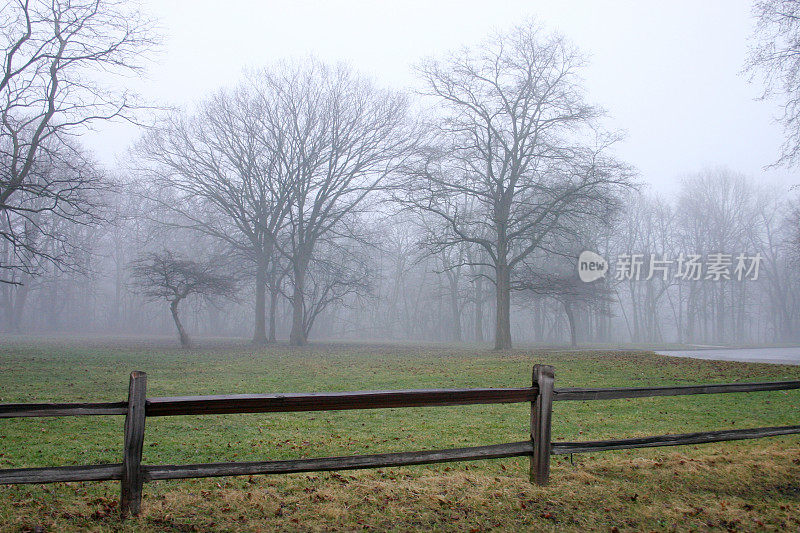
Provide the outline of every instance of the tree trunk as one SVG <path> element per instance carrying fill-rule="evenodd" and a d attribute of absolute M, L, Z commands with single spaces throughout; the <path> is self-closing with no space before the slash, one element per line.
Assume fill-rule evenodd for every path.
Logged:
<path fill-rule="evenodd" d="M 266 316 L 266 296 L 267 266 L 266 261 L 263 257 L 258 260 L 256 275 L 255 316 L 255 323 L 253 341 L 254 346 L 264 346 L 267 344 L 265 320 Z"/>
<path fill-rule="evenodd" d="M 725 344 L 728 337 L 725 330 L 726 320 L 726 314 L 732 313 L 733 309 L 726 308 L 725 301 L 726 303 L 725 286 L 724 282 L 720 281 L 718 284 L 719 295 L 716 309 L 717 315 L 716 328 L 717 332 L 716 336 L 718 344 Z M 733 302 L 731 299 L 731 305 Z"/>
<path fill-rule="evenodd" d="M 121 302 L 123 285 L 122 278 L 122 263 L 117 255 L 115 257 L 115 275 L 114 282 L 115 286 L 114 307 L 111 326 L 113 327 L 115 331 L 119 331 L 122 323 L 121 316 Z"/>
<path fill-rule="evenodd" d="M 10 330 L 18 334 L 21 330 L 22 319 L 26 302 L 30 288 L 28 284 L 18 286 L 14 300 L 11 316 Z"/>
<path fill-rule="evenodd" d="M 184 328 L 179 318 L 178 311 L 178 305 L 181 299 L 177 299 L 170 302 L 170 310 L 177 329 L 179 334 L 180 343 L 183 348 L 187 348 L 191 345 L 189 337 Z"/>
<path fill-rule="evenodd" d="M 302 258 L 295 262 L 293 269 L 293 276 L 292 315 L 292 327 L 289 341 L 291 346 L 302 346 L 307 343 L 307 339 L 304 324 L 304 284 L 308 260 Z"/>
<path fill-rule="evenodd" d="M 483 333 L 483 308 L 482 279 L 478 279 L 475 283 L 475 315 L 474 330 L 476 342 L 480 343 L 484 342 Z"/>
<path fill-rule="evenodd" d="M 270 295 L 269 318 L 269 332 L 268 343 L 276 343 L 276 313 L 278 297 L 278 292 L 277 283 L 273 280 L 270 287 Z"/>
<path fill-rule="evenodd" d="M 457 280 L 451 279 L 450 282 L 450 300 L 452 323 L 452 333 L 453 341 L 458 343 L 462 342 L 461 319 L 461 312 L 458 299 L 458 287 Z"/>
<path fill-rule="evenodd" d="M 506 265 L 501 265 L 496 267 L 496 317 L 495 350 L 507 350 L 512 348 L 510 325 L 510 268 Z"/>
<path fill-rule="evenodd" d="M 573 348 L 577 347 L 577 337 L 576 322 L 573 310 L 569 304 L 563 303 L 566 315 L 568 320 L 570 331 L 570 344 Z"/>

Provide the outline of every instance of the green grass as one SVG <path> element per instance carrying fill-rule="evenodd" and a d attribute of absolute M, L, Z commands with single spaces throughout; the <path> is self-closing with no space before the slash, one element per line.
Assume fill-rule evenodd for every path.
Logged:
<path fill-rule="evenodd" d="M 118 482 L 0 487 L 0 530 L 25 530 L 41 525 L 53 530 L 241 530 L 410 529 L 460 530 L 519 529 L 629 530 L 797 528 L 800 522 L 800 437 L 785 437 L 733 443 L 601 453 L 554 459 L 552 485 L 541 489 L 527 483 L 527 458 L 340 473 L 170 481 L 146 484 L 143 517 L 121 524 L 115 508 Z M 516 387 L 530 384 L 532 364 L 546 362 L 556 367 L 556 386 L 609 387 L 800 379 L 799 367 L 667 358 L 644 352 L 573 352 L 519 351 L 502 354 L 484 350 L 423 346 L 318 345 L 303 349 L 276 347 L 261 351 L 231 344 L 215 344 L 188 351 L 157 343 L 51 342 L 8 342 L 0 346 L 0 402 L 111 401 L 125 399 L 128 372 L 139 369 L 148 372 L 148 396 L 270 392 L 300 392 L 407 388 Z M 148 418 L 144 454 L 145 464 L 261 460 L 418 450 L 517 441 L 529 438 L 529 405 L 503 405 L 280 414 L 257 414 Z M 585 402 L 557 402 L 554 407 L 553 440 L 588 440 L 800 423 L 800 391 L 768 392 Z M 77 417 L 0 420 L 0 468 L 120 462 L 123 417 Z"/>

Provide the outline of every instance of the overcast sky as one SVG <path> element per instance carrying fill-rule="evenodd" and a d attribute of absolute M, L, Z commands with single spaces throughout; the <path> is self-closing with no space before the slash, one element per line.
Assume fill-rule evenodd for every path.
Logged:
<path fill-rule="evenodd" d="M 283 58 L 313 54 L 328 62 L 344 61 L 383 84 L 403 89 L 415 84 L 412 67 L 421 57 L 443 54 L 456 47 L 480 43 L 491 31 L 509 28 L 522 19 L 535 16 L 548 30 L 558 31 L 580 47 L 591 61 L 585 77 L 590 100 L 609 110 L 609 126 L 627 131 L 627 138 L 617 153 L 640 171 L 641 178 L 660 193 L 673 193 L 681 176 L 711 166 L 723 165 L 761 179 L 788 185 L 799 181 L 796 171 L 761 169 L 778 157 L 782 130 L 771 121 L 777 109 L 775 103 L 756 101 L 761 86 L 751 83 L 740 73 L 752 32 L 751 0 L 640 1 L 429 1 L 199 1 L 153 0 L 144 3 L 146 11 L 159 22 L 165 35 L 163 50 L 145 79 L 130 84 L 150 101 L 174 105 L 189 105 L 224 85 L 234 85 L 245 68 L 263 66 Z M 139 134 L 132 126 L 103 126 L 86 140 L 103 162 L 111 166 Z"/>

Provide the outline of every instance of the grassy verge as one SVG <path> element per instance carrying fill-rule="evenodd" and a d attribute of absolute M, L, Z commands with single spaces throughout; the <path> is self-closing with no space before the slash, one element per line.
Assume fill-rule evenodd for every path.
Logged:
<path fill-rule="evenodd" d="M 116 517 L 116 482 L 0 487 L 0 530 L 48 529 L 226 531 L 360 529 L 397 530 L 421 529 L 450 530 L 530 529 L 543 530 L 797 529 L 800 523 L 800 437 L 785 437 L 736 443 L 592 454 L 556 459 L 550 487 L 533 487 L 528 483 L 526 458 L 358 472 L 158 482 L 146 485 L 143 517 L 122 524 Z M 395 346 L 329 345 L 298 349 L 277 347 L 262 351 L 227 344 L 186 351 L 156 344 L 51 343 L 6 343 L 0 347 L 0 402 L 123 400 L 130 369 L 148 371 L 149 396 L 251 392 L 285 392 L 444 387 L 522 386 L 530 383 L 531 365 L 543 361 L 556 366 L 556 386 L 636 386 L 790 379 L 800 379 L 800 367 L 666 358 L 643 352 L 568 352 L 522 351 L 505 354 L 459 348 Z M 144 456 L 147 464 L 280 459 L 477 445 L 523 440 L 528 432 L 529 407 L 524 404 L 273 415 L 236 415 L 148 419 Z M 581 440 L 799 423 L 800 390 L 555 404 L 554 440 Z M 120 462 L 122 417 L 0 420 L 0 468 Z"/>

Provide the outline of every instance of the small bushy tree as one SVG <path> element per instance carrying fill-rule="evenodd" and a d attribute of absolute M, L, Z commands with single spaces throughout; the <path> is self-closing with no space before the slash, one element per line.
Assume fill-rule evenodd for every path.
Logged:
<path fill-rule="evenodd" d="M 169 302 L 170 310 L 177 329 L 182 347 L 191 346 L 190 340 L 179 318 L 178 307 L 181 301 L 192 295 L 199 296 L 209 299 L 216 297 L 233 297 L 236 289 L 235 280 L 217 271 L 216 264 L 213 260 L 195 261 L 176 256 L 170 250 L 159 253 L 151 253 L 135 261 L 131 266 L 131 274 L 136 285 L 141 288 L 145 297 L 153 301 L 162 300 Z"/>

